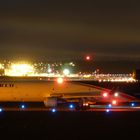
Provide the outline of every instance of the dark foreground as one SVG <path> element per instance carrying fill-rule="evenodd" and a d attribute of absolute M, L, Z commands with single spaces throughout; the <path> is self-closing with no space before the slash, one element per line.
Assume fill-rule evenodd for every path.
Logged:
<path fill-rule="evenodd" d="M 140 112 L 108 112 L 110 113 L 104 112 L 58 112 L 54 113 L 48 112 L 24 112 L 20 111 L 22 112 L 2 112 L 0 115 L 0 135 L 5 139 L 16 139 L 20 140 L 20 139 L 24 140 L 29 139 L 56 139 L 60 140 L 64 139 L 66 140 L 81 139 L 97 139 L 101 138 L 108 139 L 116 139 L 114 138 L 120 139 L 129 137 L 130 138 L 136 138 L 139 136 L 140 128 Z"/>
<path fill-rule="evenodd" d="M 97 140 L 101 138 L 104 140 L 109 139 L 113 140 L 116 139 L 120 140 L 121 139 L 139 139 L 140 129 L 140 111 L 132 112 L 108 112 L 110 113 L 105 112 L 58 112 L 54 113 L 42 111 L 43 112 L 37 111 L 26 111 L 20 111 L 16 112 L 10 111 L 8 112 L 0 112 L 0 138 L 6 140 L 6 139 L 11 140 L 28 140 L 28 139 L 32 140 L 36 139 L 41 140 L 76 140 L 82 139 L 85 140 Z M 127 84 L 119 83 L 112 84 L 108 83 L 99 83 L 100 85 L 107 88 L 112 89 L 116 88 L 131 95 L 140 95 L 140 83 L 131 83 L 133 84 L 125 83 Z"/>

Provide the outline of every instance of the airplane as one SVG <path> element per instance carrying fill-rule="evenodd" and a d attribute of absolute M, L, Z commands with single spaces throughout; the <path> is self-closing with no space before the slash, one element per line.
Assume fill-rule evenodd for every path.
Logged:
<path fill-rule="evenodd" d="M 49 108 L 56 107 L 62 104 L 73 103 L 76 105 L 76 109 L 86 109 L 90 107 L 90 105 L 97 104 L 98 102 L 106 104 L 111 103 L 115 105 L 119 102 L 130 102 L 135 99 L 135 98 L 124 93 L 116 93 L 111 91 L 111 90 L 91 85 L 83 83 L 79 81 L 68 80 L 63 78 L 59 78 L 50 80 L 51 79 L 45 80 L 22 80 L 14 78 L 8 78 L 4 79 L 0 79 L 0 102 L 44 102 L 45 107 Z"/>

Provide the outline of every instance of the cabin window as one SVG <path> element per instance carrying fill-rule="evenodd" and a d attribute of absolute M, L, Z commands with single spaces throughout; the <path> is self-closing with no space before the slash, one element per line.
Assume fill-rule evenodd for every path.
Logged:
<path fill-rule="evenodd" d="M 0 84 L 0 87 L 3 87 L 3 84 Z"/>
<path fill-rule="evenodd" d="M 0 87 L 14 87 L 14 84 L 0 84 Z"/>
<path fill-rule="evenodd" d="M 13 87 L 14 87 L 14 84 L 11 84 L 8 86 Z"/>

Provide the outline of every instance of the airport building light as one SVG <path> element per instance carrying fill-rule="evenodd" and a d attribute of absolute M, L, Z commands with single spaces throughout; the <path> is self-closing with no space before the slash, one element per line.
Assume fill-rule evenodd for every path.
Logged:
<path fill-rule="evenodd" d="M 64 69 L 63 72 L 64 75 L 66 76 L 70 74 L 70 70 L 68 69 Z"/>
<path fill-rule="evenodd" d="M 2 65 L 0 62 L 0 69 L 4 69 L 3 63 Z"/>
<path fill-rule="evenodd" d="M 5 71 L 5 75 L 12 76 L 27 76 L 31 74 L 31 76 L 34 72 L 34 70 L 33 66 L 32 66 L 29 64 L 24 63 L 22 64 L 12 64 L 10 68 L 11 69 L 6 69 Z"/>
<path fill-rule="evenodd" d="M 48 68 L 48 73 L 51 73 L 52 71 L 52 69 L 50 68 Z"/>

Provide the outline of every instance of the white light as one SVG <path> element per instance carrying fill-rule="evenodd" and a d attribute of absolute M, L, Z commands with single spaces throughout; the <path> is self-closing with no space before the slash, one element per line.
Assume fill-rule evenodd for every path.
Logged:
<path fill-rule="evenodd" d="M 69 69 L 64 69 L 63 72 L 64 75 L 69 75 L 70 73 Z"/>
<path fill-rule="evenodd" d="M 4 69 L 3 63 L 2 65 L 0 62 L 0 69 Z"/>
<path fill-rule="evenodd" d="M 113 100 L 112 103 L 114 105 L 116 105 L 117 101 L 115 100 Z"/>
<path fill-rule="evenodd" d="M 9 76 L 25 76 L 30 75 L 34 73 L 34 69 L 33 66 L 29 65 L 30 64 L 26 64 L 22 63 L 24 64 L 12 64 L 10 69 L 6 69 L 5 74 Z"/>
<path fill-rule="evenodd" d="M 51 73 L 52 71 L 52 69 L 50 67 L 48 70 L 48 73 Z"/>
<path fill-rule="evenodd" d="M 108 109 L 106 109 L 107 114 L 109 112 L 111 111 Z"/>
<path fill-rule="evenodd" d="M 117 92 L 113 94 L 115 95 L 113 96 L 118 97 L 119 94 Z"/>
<path fill-rule="evenodd" d="M 108 93 L 106 91 L 104 94 L 103 92 L 103 97 L 107 97 L 108 95 Z"/>

